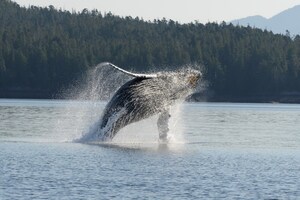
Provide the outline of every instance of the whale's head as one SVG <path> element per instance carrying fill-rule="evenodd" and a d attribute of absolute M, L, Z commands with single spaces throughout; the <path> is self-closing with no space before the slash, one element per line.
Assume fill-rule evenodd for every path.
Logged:
<path fill-rule="evenodd" d="M 186 75 L 186 83 L 187 83 L 189 87 L 194 88 L 196 87 L 198 83 L 202 76 L 202 73 L 200 71 L 196 70 L 193 70 L 191 69 L 187 71 L 185 77 Z"/>
<path fill-rule="evenodd" d="M 200 81 L 202 74 L 199 70 L 189 69 L 181 69 L 181 70 L 170 72 L 162 72 L 158 73 L 157 79 L 162 81 L 161 82 L 161 91 L 165 92 L 164 93 L 164 96 L 166 101 L 180 99 L 184 99 L 193 93 L 197 86 Z"/>
<path fill-rule="evenodd" d="M 174 79 L 174 84 L 181 87 L 186 88 L 184 87 L 190 88 L 192 89 L 196 87 L 198 83 L 202 76 L 202 74 L 199 70 L 191 69 L 182 69 L 176 72 L 172 73 L 172 75 Z"/>

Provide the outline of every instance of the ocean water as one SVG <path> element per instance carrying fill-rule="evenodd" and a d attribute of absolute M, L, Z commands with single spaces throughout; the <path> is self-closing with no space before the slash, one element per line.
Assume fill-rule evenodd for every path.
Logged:
<path fill-rule="evenodd" d="M 111 143 L 100 143 L 96 141 L 91 143 L 78 143 L 74 141 L 89 131 L 90 127 L 98 120 L 106 102 L 69 101 L 49 100 L 17 100 L 1 99 L 0 107 L 0 199 L 6 200 L 15 199 L 221 199 L 300 199 L 300 105 L 276 104 L 243 104 L 221 103 L 185 103 L 174 108 L 171 113 L 170 132 L 170 142 L 166 144 L 159 144 L 156 126 L 156 117 L 133 124 L 123 129 Z"/>

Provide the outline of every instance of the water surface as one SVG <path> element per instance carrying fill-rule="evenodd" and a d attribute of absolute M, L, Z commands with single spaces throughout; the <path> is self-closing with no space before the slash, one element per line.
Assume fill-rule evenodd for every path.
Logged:
<path fill-rule="evenodd" d="M 300 195 L 300 105 L 274 104 L 247 104 L 213 103 L 185 104 L 174 110 L 170 127 L 172 137 L 169 144 L 159 144 L 156 126 L 155 117 L 132 125 L 121 131 L 112 143 L 106 144 L 101 143 L 85 144 L 71 142 L 84 132 L 99 118 L 106 102 L 63 101 L 53 100 L 15 100 L 1 99 L 0 107 L 0 199 L 155 199 L 214 199 L 218 198 L 237 199 L 298 199 Z"/>

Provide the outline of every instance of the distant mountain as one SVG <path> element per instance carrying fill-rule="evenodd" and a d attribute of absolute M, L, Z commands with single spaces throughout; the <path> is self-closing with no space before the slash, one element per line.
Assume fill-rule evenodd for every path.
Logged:
<path fill-rule="evenodd" d="M 300 25 L 299 21 L 300 17 L 300 5 L 299 5 L 292 8 L 286 10 L 268 19 L 264 17 L 260 16 L 252 16 L 244 18 L 231 21 L 231 23 L 235 25 L 248 26 L 248 25 L 254 27 L 258 28 L 265 29 L 272 31 L 275 33 L 286 34 L 286 30 L 288 30 L 289 31 L 291 36 L 296 35 L 300 35 Z"/>

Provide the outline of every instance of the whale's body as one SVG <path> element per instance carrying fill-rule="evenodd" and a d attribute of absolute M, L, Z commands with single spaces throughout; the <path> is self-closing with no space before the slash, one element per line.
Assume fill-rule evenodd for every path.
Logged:
<path fill-rule="evenodd" d="M 168 112 L 169 108 L 177 101 L 184 98 L 189 95 L 200 77 L 201 73 L 195 70 L 184 70 L 186 71 L 160 73 L 147 75 L 147 74 L 138 75 L 140 74 L 134 74 L 134 78 L 126 83 L 118 89 L 104 109 L 98 133 L 98 138 L 104 141 L 111 140 L 117 133 L 120 129 L 130 124 L 152 116 L 158 114 L 160 114 L 158 123 L 157 123 L 160 136 L 160 139 L 165 140 L 168 132 L 168 120 L 170 116 Z M 130 75 L 133 74 L 122 69 L 120 69 Z"/>

